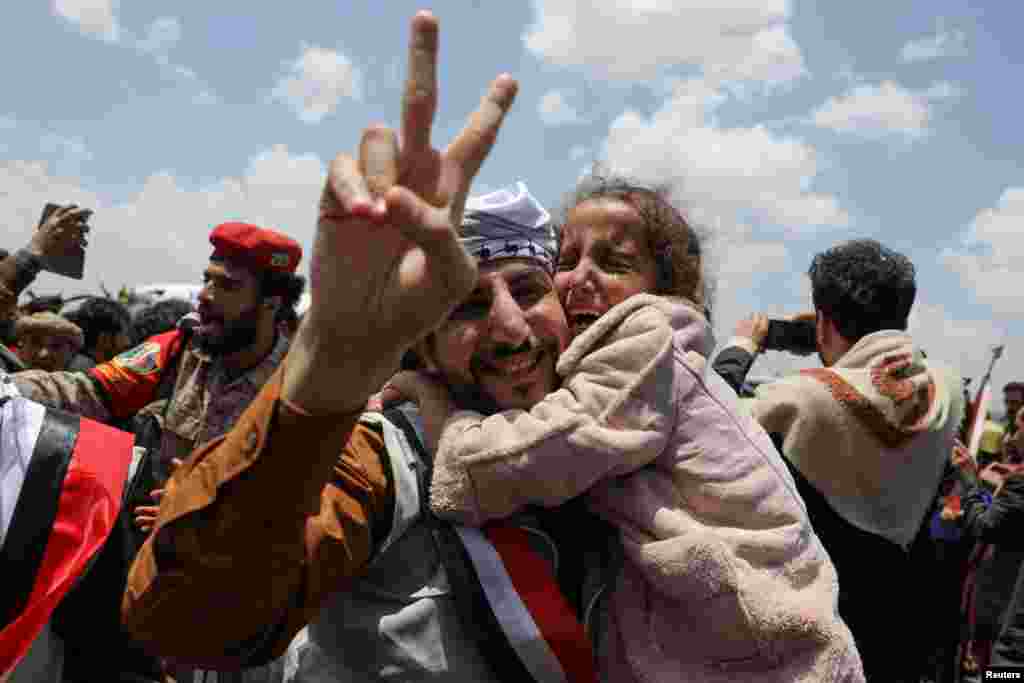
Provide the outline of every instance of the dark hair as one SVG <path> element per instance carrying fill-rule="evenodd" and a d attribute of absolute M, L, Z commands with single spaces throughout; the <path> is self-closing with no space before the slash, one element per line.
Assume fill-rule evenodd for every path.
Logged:
<path fill-rule="evenodd" d="M 131 336 L 131 317 L 127 308 L 117 301 L 102 297 L 92 297 L 83 302 L 77 309 L 64 316 L 81 328 L 84 336 L 84 350 L 94 350 L 100 334 L 106 333 L 115 335 L 124 332 Z"/>
<path fill-rule="evenodd" d="M 915 268 L 909 259 L 874 240 L 862 239 L 843 243 L 815 256 L 808 271 L 811 280 L 813 301 L 816 309 L 833 322 L 841 335 L 851 343 L 855 343 L 863 337 L 877 331 L 889 329 L 905 330 L 916 293 Z"/>
<path fill-rule="evenodd" d="M 260 283 L 260 295 L 265 298 L 280 296 L 283 301 L 278 311 L 276 318 L 278 322 L 286 322 L 297 318 L 295 308 L 304 290 L 306 281 L 303 276 L 294 274 L 275 271 L 265 271 L 262 276 Z"/>
<path fill-rule="evenodd" d="M 135 346 L 156 335 L 173 330 L 180 319 L 194 310 L 191 303 L 182 299 L 166 299 L 147 306 L 137 312 L 133 319 L 134 334 L 132 344 Z"/>
<path fill-rule="evenodd" d="M 1004 386 L 1003 391 L 1005 393 L 1009 391 L 1013 391 L 1024 392 L 1024 382 L 1016 381 L 1011 381 Z"/>
<path fill-rule="evenodd" d="M 613 174 L 596 166 L 592 171 L 579 182 L 563 204 L 560 220 L 564 226 L 571 211 L 587 201 L 603 199 L 619 200 L 633 207 L 639 214 L 646 227 L 648 244 L 658 268 L 657 294 L 682 296 L 692 301 L 710 314 L 711 291 L 704 274 L 702 236 L 691 226 L 682 213 L 672 202 L 669 187 L 649 187 L 629 178 Z M 559 235 L 559 251 L 561 247 L 561 229 Z"/>

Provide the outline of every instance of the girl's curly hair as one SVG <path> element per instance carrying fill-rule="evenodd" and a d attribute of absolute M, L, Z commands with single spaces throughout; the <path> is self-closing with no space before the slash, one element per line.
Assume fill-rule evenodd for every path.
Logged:
<path fill-rule="evenodd" d="M 591 200 L 610 199 L 619 200 L 633 207 L 639 214 L 646 228 L 648 245 L 658 267 L 657 294 L 684 297 L 703 309 L 710 322 L 711 288 L 704 271 L 704 239 L 673 203 L 668 186 L 649 186 L 622 175 L 614 174 L 596 165 L 565 198 L 559 216 L 559 223 L 564 226 L 571 211 L 580 205 Z M 559 247 L 561 247 L 561 230 L 559 230 Z"/>

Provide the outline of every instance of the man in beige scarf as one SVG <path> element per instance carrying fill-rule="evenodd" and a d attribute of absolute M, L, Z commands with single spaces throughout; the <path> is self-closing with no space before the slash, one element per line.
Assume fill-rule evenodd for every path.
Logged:
<path fill-rule="evenodd" d="M 836 246 L 815 257 L 809 270 L 812 285 L 817 349 L 823 365 L 759 387 L 749 406 L 753 417 L 773 436 L 792 471 L 815 528 L 840 573 L 840 613 L 855 635 L 869 681 L 910 681 L 914 672 L 897 670 L 901 663 L 909 669 L 913 663 L 913 629 L 907 613 L 917 607 L 908 551 L 933 500 L 963 412 L 959 376 L 929 361 L 905 330 L 916 292 L 914 267 L 907 258 L 872 240 L 856 240 Z M 738 324 L 734 341 L 719 354 L 715 368 L 736 387 L 741 383 L 764 343 L 769 321 L 763 316 L 754 316 Z"/>

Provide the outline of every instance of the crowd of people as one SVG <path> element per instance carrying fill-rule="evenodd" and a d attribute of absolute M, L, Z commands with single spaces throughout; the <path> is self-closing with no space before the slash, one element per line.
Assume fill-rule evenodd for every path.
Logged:
<path fill-rule="evenodd" d="M 445 150 L 431 146 L 439 26 L 428 12 L 414 17 L 401 130 L 367 127 L 357 155 L 334 158 L 323 190 L 310 272 L 311 305 L 299 319 L 301 247 L 281 230 L 234 221 L 215 226 L 198 303 L 165 300 L 134 311 L 105 296 L 66 304 L 18 297 L 57 254 L 84 248 L 89 212 L 72 205 L 53 211 L 25 247 L 0 257 L 0 547 L 6 584 L 0 595 L 0 681 L 74 682 L 587 681 L 947 682 L 995 666 L 1024 666 L 1024 550 L 1015 527 L 1024 513 L 1024 384 L 1005 386 L 1007 421 L 978 454 L 970 451 L 971 405 L 957 371 L 928 355 L 906 330 L 917 291 L 911 260 L 872 239 L 839 243 L 809 263 L 813 312 L 795 316 L 811 334 L 822 365 L 764 385 L 744 399 L 747 375 L 768 343 L 771 321 L 753 314 L 719 347 L 711 334 L 712 299 L 701 237 L 666 192 L 599 169 L 580 181 L 554 215 L 521 182 L 471 197 L 472 180 L 490 151 L 518 87 L 508 75 L 496 78 L 466 126 Z"/>

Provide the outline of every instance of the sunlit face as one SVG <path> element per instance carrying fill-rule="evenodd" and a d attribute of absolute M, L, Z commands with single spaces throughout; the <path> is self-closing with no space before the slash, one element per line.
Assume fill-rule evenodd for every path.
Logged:
<path fill-rule="evenodd" d="M 565 318 L 549 274 L 535 262 L 523 259 L 506 259 L 481 268 L 477 287 L 440 328 L 417 347 L 418 352 L 431 368 L 442 373 L 459 401 L 476 403 L 480 410 L 528 409 L 557 387 L 556 361 L 569 342 Z"/>
<path fill-rule="evenodd" d="M 198 313 L 200 317 L 197 340 L 202 348 L 213 354 L 229 354 L 243 349 L 255 343 L 262 315 L 260 309 L 260 285 L 258 277 L 253 271 L 228 261 L 211 261 L 205 271 L 203 278 L 204 285 L 199 295 Z"/>
<path fill-rule="evenodd" d="M 18 345 L 18 354 L 22 361 L 32 368 L 52 372 L 65 370 L 78 349 L 74 340 L 65 336 L 48 334 L 43 332 L 28 332 L 19 336 Z"/>
<path fill-rule="evenodd" d="M 613 306 L 638 293 L 655 292 L 657 285 L 657 265 L 648 245 L 647 232 L 642 218 L 635 208 L 620 200 L 603 198 L 585 201 L 570 211 L 562 235 L 555 285 L 564 307 L 571 333 L 574 338 Z"/>

